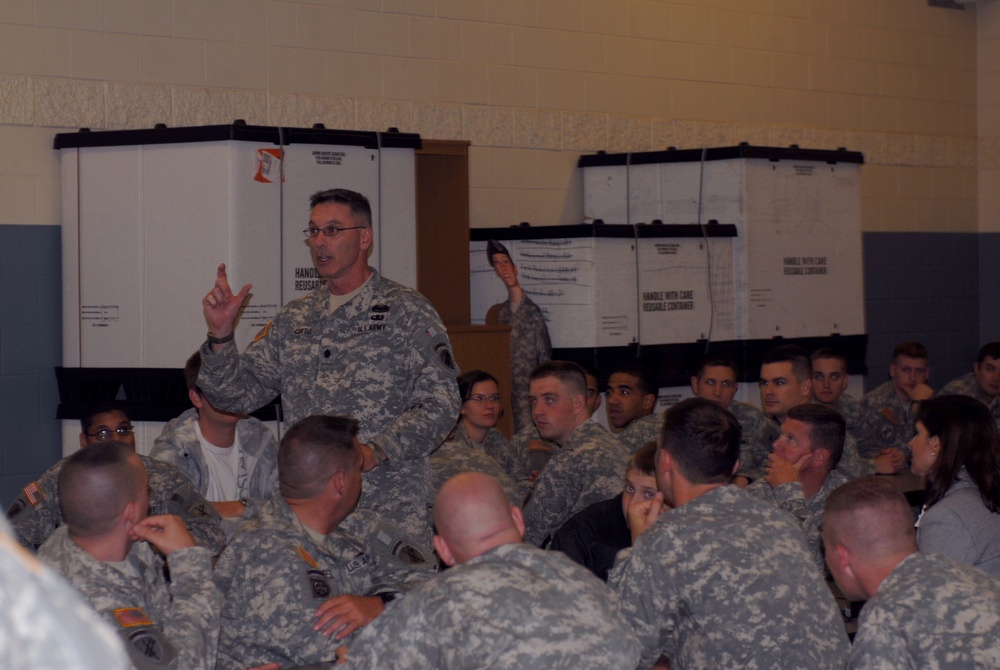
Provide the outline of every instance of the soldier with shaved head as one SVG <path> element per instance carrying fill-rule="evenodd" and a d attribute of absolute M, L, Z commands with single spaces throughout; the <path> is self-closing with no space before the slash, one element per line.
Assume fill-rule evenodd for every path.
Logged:
<path fill-rule="evenodd" d="M 381 614 L 385 604 L 434 573 L 430 549 L 422 547 L 372 510 L 356 508 L 362 492 L 363 450 L 357 439 L 359 424 L 350 417 L 315 415 L 300 420 L 282 437 L 278 454 L 279 490 L 264 504 L 256 517 L 243 524 L 217 563 L 216 580 L 225 594 L 217 669 L 240 670 L 269 662 L 290 666 L 333 661 L 338 644 Z"/>
<path fill-rule="evenodd" d="M 1000 668 L 1000 582 L 981 570 L 940 555 L 918 552 L 910 505 L 892 483 L 880 477 L 865 477 L 842 486 L 828 497 L 823 517 L 823 536 L 828 568 L 844 595 L 853 600 L 866 600 L 858 621 L 858 630 L 851 653 L 849 668 Z"/>
<path fill-rule="evenodd" d="M 220 598 L 211 578 L 211 553 L 197 545 L 179 517 L 167 515 L 149 517 L 149 479 L 141 460 L 129 446 L 118 442 L 104 442 L 79 451 L 65 461 L 58 479 L 59 500 L 64 522 L 41 547 L 39 556 L 63 574 L 105 620 L 118 631 L 136 668 L 206 669 L 214 667 L 219 622 Z M 165 580 L 163 561 L 153 549 L 166 556 L 171 580 L 169 586 Z"/>
<path fill-rule="evenodd" d="M 453 567 L 416 589 L 390 608 L 358 637 L 348 652 L 348 668 L 449 668 L 453 670 L 489 668 L 545 669 L 564 666 L 585 669 L 634 668 L 639 658 L 636 642 L 617 615 L 615 598 L 596 577 L 558 552 L 546 552 L 522 542 L 524 523 L 519 509 L 510 506 L 500 485 L 485 473 L 461 473 L 444 484 L 437 497 L 434 510 L 436 528 L 435 547 L 444 562 Z"/>

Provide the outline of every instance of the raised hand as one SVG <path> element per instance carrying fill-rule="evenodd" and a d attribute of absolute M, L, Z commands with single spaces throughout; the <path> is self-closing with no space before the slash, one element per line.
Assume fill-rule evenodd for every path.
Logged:
<path fill-rule="evenodd" d="M 225 338 L 233 332 L 235 321 L 247 298 L 252 285 L 246 283 L 238 293 L 234 294 L 231 290 L 226 272 L 226 267 L 223 262 L 218 268 L 214 286 L 202 301 L 204 315 L 208 324 L 210 334 L 217 338 Z"/>

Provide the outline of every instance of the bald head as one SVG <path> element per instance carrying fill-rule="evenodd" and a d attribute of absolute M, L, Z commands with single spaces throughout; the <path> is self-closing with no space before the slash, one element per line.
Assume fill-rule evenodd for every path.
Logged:
<path fill-rule="evenodd" d="M 825 506 L 823 518 L 824 539 L 833 544 L 843 544 L 864 560 L 877 561 L 911 553 L 917 549 L 913 515 L 904 495 L 889 481 L 884 478 L 872 476 L 854 480 L 836 489 L 829 497 Z"/>
<path fill-rule="evenodd" d="M 463 563 L 497 546 L 522 542 L 524 528 L 520 510 L 511 507 L 501 486 L 494 477 L 478 472 L 466 472 L 449 479 L 441 488 L 437 495 L 434 508 L 434 520 L 437 531 L 435 546 L 445 563 L 451 565 Z"/>
<path fill-rule="evenodd" d="M 130 503 L 149 502 L 146 496 L 147 480 L 144 465 L 130 446 L 120 442 L 105 442 L 92 445 L 75 453 L 67 459 L 60 471 L 58 481 L 59 502 L 61 513 L 71 535 L 78 537 L 94 537 L 106 534 L 115 528 L 124 509 Z"/>

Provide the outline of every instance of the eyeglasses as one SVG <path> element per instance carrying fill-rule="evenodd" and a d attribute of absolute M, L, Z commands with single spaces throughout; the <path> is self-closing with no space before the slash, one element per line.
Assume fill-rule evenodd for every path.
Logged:
<path fill-rule="evenodd" d="M 481 394 L 474 394 L 469 397 L 469 401 L 473 401 L 479 404 L 484 404 L 489 401 L 495 404 L 499 404 L 502 400 L 502 396 L 496 394 L 488 396 Z"/>
<path fill-rule="evenodd" d="M 104 428 L 94 433 L 85 433 L 88 437 L 92 437 L 101 442 L 111 440 L 114 436 L 123 437 L 133 433 L 133 427 L 131 424 L 122 426 L 113 429 Z"/>
<path fill-rule="evenodd" d="M 316 238 L 321 231 L 325 237 L 335 237 L 343 231 L 366 228 L 364 226 L 344 227 L 328 226 L 323 228 L 311 227 L 302 231 L 304 235 L 309 238 Z"/>

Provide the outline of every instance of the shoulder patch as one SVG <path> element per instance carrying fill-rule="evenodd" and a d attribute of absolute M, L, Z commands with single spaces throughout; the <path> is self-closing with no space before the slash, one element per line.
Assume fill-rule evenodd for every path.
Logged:
<path fill-rule="evenodd" d="M 112 614 L 120 626 L 124 628 L 139 626 L 152 625 L 152 621 L 148 617 L 141 608 L 119 608 L 113 610 Z"/>
<path fill-rule="evenodd" d="M 446 331 L 438 328 L 433 325 L 429 325 L 418 336 L 418 347 L 424 350 L 428 358 L 433 362 L 439 365 L 445 370 L 453 374 L 458 372 Z"/>
<path fill-rule="evenodd" d="M 37 481 L 33 481 L 23 488 L 22 492 L 26 501 L 33 507 L 45 498 L 44 494 L 38 485 Z"/>
<path fill-rule="evenodd" d="M 253 338 L 253 342 L 256 342 L 267 337 L 271 328 L 273 321 L 269 321 Z"/>

